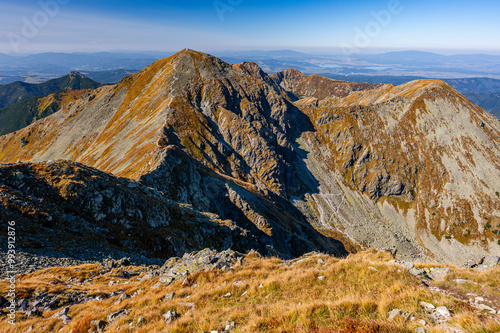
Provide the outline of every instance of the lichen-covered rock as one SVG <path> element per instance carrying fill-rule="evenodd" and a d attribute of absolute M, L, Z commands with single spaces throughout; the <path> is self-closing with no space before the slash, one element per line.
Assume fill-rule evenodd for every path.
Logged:
<path fill-rule="evenodd" d="M 160 275 L 160 280 L 168 283 L 169 284 L 179 279 L 186 278 L 189 274 L 193 274 L 200 271 L 212 270 L 216 269 L 225 270 L 230 270 L 236 263 L 240 262 L 244 255 L 232 250 L 226 250 L 219 252 L 208 249 L 203 250 L 186 254 L 181 258 L 170 258 L 155 274 Z"/>

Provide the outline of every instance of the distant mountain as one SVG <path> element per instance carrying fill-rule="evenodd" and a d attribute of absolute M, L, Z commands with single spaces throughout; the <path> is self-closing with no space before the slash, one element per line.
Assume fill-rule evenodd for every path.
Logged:
<path fill-rule="evenodd" d="M 34 122 L 50 115 L 62 108 L 82 97 L 93 89 L 80 89 L 78 90 L 61 90 L 55 93 L 40 97 L 33 97 L 28 99 L 8 106 L 0 109 L 0 135 L 14 132 L 29 125 Z"/>
<path fill-rule="evenodd" d="M 154 55 L 137 53 L 116 53 L 102 52 L 100 53 L 44 53 L 11 57 L 0 57 L 0 74 L 9 76 L 24 75 L 31 73 L 41 74 L 62 75 L 73 70 L 84 71 L 97 71 L 112 70 L 122 68 L 142 68 L 156 61 L 160 58 Z M 170 55 L 167 51 L 164 56 Z"/>
<path fill-rule="evenodd" d="M 39 84 L 31 84 L 20 82 L 16 82 L 6 85 L 0 86 L 0 108 L 2 108 L 30 98 L 38 96 L 42 96 L 53 93 L 60 90 L 94 89 L 101 86 L 102 84 L 94 81 L 86 77 L 78 72 L 74 71 L 67 75 Z"/>
<path fill-rule="evenodd" d="M 362 59 L 376 63 L 393 64 L 409 63 L 418 64 L 431 64 L 436 65 L 436 63 L 450 63 L 465 62 L 470 64 L 479 63 L 500 63 L 500 56 L 481 54 L 474 54 L 444 55 L 430 52 L 416 51 L 402 51 L 398 52 L 390 52 L 379 54 L 363 54 L 355 55 L 352 57 Z"/>
<path fill-rule="evenodd" d="M 500 93 L 477 93 L 471 92 L 473 93 L 464 93 L 464 96 L 468 99 L 473 103 L 483 108 L 497 117 L 500 118 Z"/>
<path fill-rule="evenodd" d="M 127 69 L 119 69 L 115 70 L 101 71 L 95 72 L 89 71 L 83 72 L 84 75 L 93 80 L 98 82 L 105 83 L 117 83 L 126 76 L 139 72 L 139 70 Z"/>
<path fill-rule="evenodd" d="M 459 79 L 443 79 L 443 81 L 447 82 L 464 95 L 473 103 L 500 118 L 500 80 L 488 78 L 461 78 Z M 399 85 L 416 80 L 427 79 L 423 77 L 407 76 L 379 76 L 357 75 L 349 75 L 327 74 L 327 77 L 337 80 L 343 80 L 353 82 L 362 82 L 388 84 Z"/>
<path fill-rule="evenodd" d="M 252 51 L 227 51 L 215 52 L 216 55 L 224 57 L 228 57 L 243 58 L 248 59 L 256 57 L 263 58 L 303 58 L 311 55 L 304 53 L 291 50 L 275 50 L 265 51 L 256 50 Z"/>
<path fill-rule="evenodd" d="M 18 76 L 2 76 L 4 77 L 0 77 L 0 86 L 3 85 L 12 83 L 18 81 L 24 81 L 24 77 Z"/>
<path fill-rule="evenodd" d="M 361 55 L 358 57 L 363 58 L 378 59 L 391 62 L 408 61 L 425 62 L 440 61 L 447 58 L 445 55 L 430 52 L 416 51 L 402 51 L 398 52 L 390 52 L 379 54 L 365 55 Z"/>

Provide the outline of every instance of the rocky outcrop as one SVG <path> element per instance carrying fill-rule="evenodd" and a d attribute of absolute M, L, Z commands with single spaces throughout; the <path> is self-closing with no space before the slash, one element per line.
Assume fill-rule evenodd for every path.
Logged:
<path fill-rule="evenodd" d="M 134 262 L 152 262 L 156 259 L 182 255 L 193 250 L 209 247 L 221 250 L 231 248 L 244 252 L 255 248 L 264 253 L 290 257 L 318 248 L 341 256 L 346 253 L 341 244 L 320 234 L 310 227 L 304 226 L 304 232 L 298 226 L 288 231 L 277 225 L 273 230 L 276 220 L 268 221 L 262 216 L 263 223 L 269 223 L 267 233 L 258 229 L 242 215 L 233 212 L 233 221 L 212 213 L 204 213 L 189 205 L 170 200 L 172 193 L 163 193 L 156 189 L 128 179 L 116 177 L 77 163 L 65 161 L 55 161 L 46 163 L 1 165 L 0 170 L 0 211 L 5 219 L 16 222 L 16 230 L 19 235 L 17 246 L 19 251 L 24 250 L 41 256 L 54 258 L 52 265 L 61 265 L 61 258 L 85 261 L 103 260 L 108 257 L 120 258 L 124 256 L 131 256 Z M 258 198 L 234 184 L 228 184 L 216 179 L 201 178 L 199 174 L 205 168 L 199 164 L 199 169 L 187 174 L 193 177 L 197 174 L 205 183 L 215 189 L 242 193 L 238 200 L 247 205 L 257 204 L 265 208 Z M 190 159 L 186 154 L 179 152 L 178 163 Z M 230 214 L 231 201 L 227 200 L 226 213 Z M 194 182 L 192 190 L 201 185 Z M 267 212 L 267 217 L 277 218 Z M 218 197 L 210 197 L 215 203 Z M 20 271 L 30 270 L 23 266 Z M 71 253 L 66 252 L 68 248 L 72 248 Z M 47 261 L 45 267 L 51 266 Z"/>

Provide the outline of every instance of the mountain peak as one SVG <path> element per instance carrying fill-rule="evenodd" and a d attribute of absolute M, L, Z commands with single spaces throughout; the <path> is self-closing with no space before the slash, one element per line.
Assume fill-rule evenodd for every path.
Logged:
<path fill-rule="evenodd" d="M 71 71 L 68 75 L 73 79 L 74 78 L 81 78 L 79 79 L 87 78 L 86 76 L 79 72 L 75 70 Z"/>

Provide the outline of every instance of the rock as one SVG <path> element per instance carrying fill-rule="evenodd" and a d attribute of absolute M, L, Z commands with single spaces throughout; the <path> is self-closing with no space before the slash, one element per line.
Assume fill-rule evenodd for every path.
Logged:
<path fill-rule="evenodd" d="M 484 304 L 477 304 L 473 306 L 479 310 L 485 310 L 492 314 L 496 314 L 497 312 L 496 310 L 489 306 Z"/>
<path fill-rule="evenodd" d="M 164 297 L 164 301 L 169 301 L 173 300 L 174 296 L 175 296 L 175 292 L 173 292 L 166 294 L 166 296 Z"/>
<path fill-rule="evenodd" d="M 138 318 L 136 326 L 139 327 L 143 326 L 145 323 L 145 319 L 143 317 L 139 317 L 141 318 Z"/>
<path fill-rule="evenodd" d="M 71 316 L 70 318 L 67 314 L 69 310 L 69 307 L 67 307 L 58 312 L 53 315 L 52 318 L 56 318 L 62 320 L 65 325 L 69 324 L 71 321 Z"/>
<path fill-rule="evenodd" d="M 176 312 L 174 311 L 170 311 L 170 310 L 165 314 L 163 316 L 164 318 L 167 323 L 170 323 L 178 318 L 178 316 Z"/>
<path fill-rule="evenodd" d="M 228 293 L 220 297 L 223 298 L 229 298 L 233 295 L 229 292 Z"/>
<path fill-rule="evenodd" d="M 422 301 L 419 303 L 421 307 L 425 309 L 427 311 L 431 311 L 435 309 L 436 308 L 433 304 Z"/>
<path fill-rule="evenodd" d="M 175 278 L 171 276 L 162 276 L 159 281 L 162 283 L 163 283 L 167 286 L 171 284 L 171 283 L 175 281 Z"/>
<path fill-rule="evenodd" d="M 482 265 L 493 268 L 494 267 L 500 265 L 500 257 L 495 255 L 491 255 L 487 257 L 486 257 L 483 262 Z"/>
<path fill-rule="evenodd" d="M 318 279 L 321 280 L 325 280 L 326 278 L 326 276 L 319 276 Z"/>
<path fill-rule="evenodd" d="M 422 327 L 418 327 L 415 329 L 415 333 L 426 333 L 425 329 Z"/>
<path fill-rule="evenodd" d="M 403 312 L 399 309 L 394 309 L 389 312 L 388 313 L 388 319 L 389 321 L 393 321 L 396 317 L 402 313 Z"/>
<path fill-rule="evenodd" d="M 19 307 L 23 310 L 21 311 L 26 311 L 28 306 L 28 303 L 27 299 L 22 299 L 19 303 Z"/>
<path fill-rule="evenodd" d="M 451 316 L 451 314 L 447 307 L 443 306 L 440 306 L 436 308 L 435 311 L 437 313 L 443 317 L 446 318 L 450 318 Z"/>
<path fill-rule="evenodd" d="M 228 332 L 232 331 L 235 327 L 235 325 L 236 325 L 234 321 L 230 322 L 230 323 L 226 325 L 224 332 Z"/>
<path fill-rule="evenodd" d="M 453 272 L 449 269 L 447 268 L 438 267 L 434 268 L 431 268 L 429 275 L 433 280 L 439 281 L 443 281 L 446 277 L 448 275 L 452 273 Z"/>
<path fill-rule="evenodd" d="M 118 304 L 125 300 L 125 299 L 129 298 L 128 294 L 124 293 L 123 293 L 115 303 L 116 304 Z"/>
<path fill-rule="evenodd" d="M 318 264 L 323 264 L 326 262 L 321 258 L 318 259 Z"/>
<path fill-rule="evenodd" d="M 245 281 L 236 281 L 232 284 L 236 286 L 238 286 L 243 285 L 247 282 Z"/>
<path fill-rule="evenodd" d="M 491 269 L 500 265 L 500 258 L 499 256 L 491 255 L 489 256 L 484 258 L 481 263 L 477 268 L 479 270 L 486 270 Z"/>
<path fill-rule="evenodd" d="M 190 278 L 186 277 L 181 284 L 181 286 L 185 286 L 189 285 L 190 281 L 189 283 L 189 279 Z"/>
<path fill-rule="evenodd" d="M 243 254 L 230 250 L 219 252 L 208 249 L 187 254 L 185 254 L 181 259 L 177 258 L 172 258 L 166 261 L 164 265 L 157 271 L 160 276 L 160 282 L 164 283 L 168 285 L 183 278 L 183 285 L 187 285 L 189 281 L 186 274 L 193 274 L 199 271 L 218 269 L 225 271 L 230 270 L 238 261 L 242 259 Z"/>
<path fill-rule="evenodd" d="M 132 311 L 129 309 L 122 309 L 115 312 L 111 313 L 107 316 L 107 322 L 111 323 L 120 318 L 121 317 L 123 317 L 129 314 Z"/>
<path fill-rule="evenodd" d="M 415 267 L 412 268 L 408 271 L 411 275 L 416 276 L 422 275 L 425 271 L 421 269 L 419 269 Z"/>
<path fill-rule="evenodd" d="M 90 324 L 91 327 L 95 327 L 99 333 L 103 332 L 104 330 L 108 325 L 108 324 L 106 321 L 102 320 L 92 320 Z"/>
<path fill-rule="evenodd" d="M 458 284 L 471 283 L 474 281 L 458 278 L 456 280 L 455 278 L 455 282 Z"/>
<path fill-rule="evenodd" d="M 38 317 L 42 315 L 42 310 L 41 312 L 39 308 L 33 308 L 35 309 L 26 311 L 26 315 L 28 318 L 33 316 L 34 317 Z"/>
<path fill-rule="evenodd" d="M 403 311 L 402 313 L 401 311 L 401 315 L 406 321 L 411 319 L 413 316 L 413 314 L 412 313 L 407 311 Z"/>
<path fill-rule="evenodd" d="M 441 325 L 440 327 L 444 333 L 464 333 L 466 332 L 462 329 L 458 327 L 446 325 Z"/>
<path fill-rule="evenodd" d="M 185 306 L 191 309 L 194 309 L 195 305 L 194 303 L 190 302 L 180 302 L 177 304 Z"/>
<path fill-rule="evenodd" d="M 401 266 L 406 270 L 408 271 L 412 269 L 413 267 L 414 269 L 414 264 L 411 262 L 403 262 L 405 261 L 401 262 Z"/>
<path fill-rule="evenodd" d="M 421 326 L 427 326 L 427 322 L 425 320 L 421 319 L 417 321 L 417 324 Z"/>

